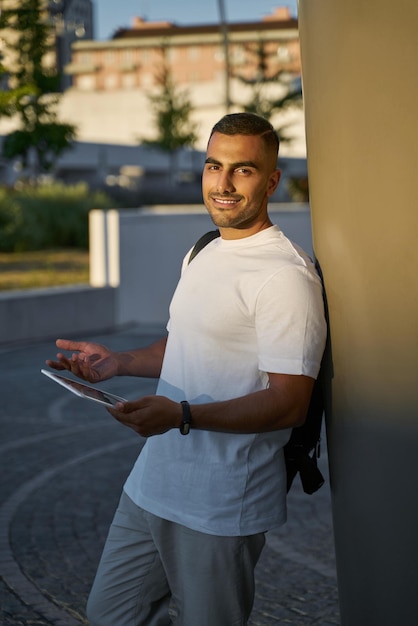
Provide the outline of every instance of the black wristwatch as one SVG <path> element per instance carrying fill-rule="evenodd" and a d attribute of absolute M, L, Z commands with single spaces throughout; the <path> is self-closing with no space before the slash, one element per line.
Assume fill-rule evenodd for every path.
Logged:
<path fill-rule="evenodd" d="M 186 401 L 181 401 L 182 411 L 183 413 L 182 422 L 180 426 L 180 432 L 183 436 L 189 434 L 192 420 L 191 412 L 189 403 Z"/>

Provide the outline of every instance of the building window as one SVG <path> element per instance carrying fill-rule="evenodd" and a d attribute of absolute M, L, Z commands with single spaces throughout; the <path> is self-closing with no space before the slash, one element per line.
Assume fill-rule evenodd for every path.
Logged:
<path fill-rule="evenodd" d="M 191 60 L 198 60 L 200 57 L 200 53 L 201 51 L 199 47 L 195 46 L 190 46 L 188 49 L 188 58 Z"/>
<path fill-rule="evenodd" d="M 105 59 L 107 64 L 113 64 L 115 61 L 115 52 L 112 50 L 107 50 L 106 52 Z"/>
<path fill-rule="evenodd" d="M 141 76 L 141 83 L 143 87 L 151 87 L 154 83 L 154 78 L 152 74 L 150 73 L 143 73 Z"/>
<path fill-rule="evenodd" d="M 246 51 L 244 47 L 240 45 L 237 45 L 232 48 L 231 56 L 231 60 L 234 65 L 243 65 L 247 63 L 247 56 Z"/>
<path fill-rule="evenodd" d="M 280 62 L 288 62 L 290 59 L 290 54 L 289 49 L 285 46 L 279 46 L 277 49 L 277 56 Z"/>
<path fill-rule="evenodd" d="M 177 57 L 177 54 L 178 50 L 174 48 L 171 47 L 167 49 L 167 53 L 166 51 L 168 61 L 175 61 Z"/>
<path fill-rule="evenodd" d="M 117 88 L 118 84 L 118 76 L 115 74 L 109 74 L 107 75 L 106 75 L 104 83 L 105 83 L 105 88 L 108 90 L 113 90 Z"/>
<path fill-rule="evenodd" d="M 122 78 L 122 82 L 123 88 L 130 89 L 136 87 L 136 78 L 134 74 L 130 73 L 126 74 L 124 74 Z"/>
<path fill-rule="evenodd" d="M 126 62 L 132 62 L 133 58 L 133 50 L 131 49 L 124 49 L 123 52 L 123 61 Z"/>
<path fill-rule="evenodd" d="M 80 75 L 77 79 L 77 87 L 82 91 L 93 91 L 95 88 L 96 84 L 95 77 L 92 75 Z"/>
<path fill-rule="evenodd" d="M 143 63 L 147 63 L 150 62 L 151 58 L 151 54 L 149 49 L 145 49 L 143 50 L 142 51 L 142 61 Z"/>
<path fill-rule="evenodd" d="M 90 53 L 86 52 L 82 52 L 80 55 L 80 64 L 85 65 L 89 65 L 91 62 L 91 57 Z"/>

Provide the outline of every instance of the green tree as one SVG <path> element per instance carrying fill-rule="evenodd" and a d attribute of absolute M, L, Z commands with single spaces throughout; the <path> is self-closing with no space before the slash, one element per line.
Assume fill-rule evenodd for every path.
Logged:
<path fill-rule="evenodd" d="M 174 82 L 170 68 L 166 58 L 165 49 L 162 50 L 163 59 L 161 67 L 155 78 L 159 93 L 148 95 L 152 107 L 157 135 L 155 139 L 144 139 L 141 143 L 169 152 L 173 160 L 178 149 L 182 147 L 193 147 L 197 140 L 196 127 L 190 118 L 193 108 L 187 91 L 180 89 Z"/>
<path fill-rule="evenodd" d="M 48 55 L 54 54 L 48 15 L 43 6 L 42 0 L 23 0 L 14 8 L 2 8 L 0 16 L 0 28 L 6 44 L 5 52 L 0 69 L 4 84 L 6 74 L 8 78 L 7 90 L 3 89 L 0 99 L 0 116 L 18 117 L 20 128 L 8 134 L 3 142 L 3 155 L 8 159 L 20 158 L 23 167 L 27 167 L 31 159 L 35 174 L 51 170 L 58 156 L 70 146 L 75 137 L 76 129 L 72 124 L 59 123 L 57 116 L 58 95 L 60 78 L 55 63 L 47 63 Z"/>
<path fill-rule="evenodd" d="M 285 65 L 275 66 L 272 62 L 272 53 L 268 51 L 265 43 L 260 41 L 253 44 L 247 44 L 246 49 L 247 61 L 244 66 L 244 71 L 234 72 L 233 76 L 251 88 L 251 99 L 247 102 L 240 105 L 246 111 L 260 115 L 269 120 L 275 113 L 283 111 L 292 106 L 302 107 L 303 102 L 301 85 L 300 81 L 291 76 Z M 280 85 L 284 94 L 279 97 L 272 97 L 270 88 L 274 85 Z M 286 125 L 277 129 L 283 142 L 292 140 L 287 136 L 285 131 Z"/>

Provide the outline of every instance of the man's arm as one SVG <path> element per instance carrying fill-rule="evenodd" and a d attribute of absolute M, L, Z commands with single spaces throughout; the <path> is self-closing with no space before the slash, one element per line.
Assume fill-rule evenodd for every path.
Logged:
<path fill-rule="evenodd" d="M 229 400 L 210 403 L 191 405 L 192 422 L 191 429 L 209 430 L 234 433 L 246 433 L 265 432 L 294 427 L 302 424 L 305 419 L 315 379 L 302 375 L 269 374 L 270 385 L 267 389 Z M 137 400 L 120 404 L 114 409 L 107 409 L 116 419 L 145 437 L 163 433 L 173 428 L 178 428 L 182 421 L 182 408 L 180 404 L 162 396 L 147 396 Z"/>
<path fill-rule="evenodd" d="M 302 425 L 305 420 L 315 379 L 301 375 L 273 374 L 269 373 L 269 385 L 267 389 L 252 393 L 245 396 L 225 401 L 201 405 L 194 405 L 192 409 L 193 423 L 195 427 L 210 430 L 219 430 L 227 432 L 238 432 L 242 433 L 265 432 Z"/>
<path fill-rule="evenodd" d="M 60 339 L 55 342 L 58 348 L 72 353 L 69 357 L 60 351 L 57 355 L 57 360 L 46 360 L 47 365 L 58 370 L 67 370 L 84 380 L 94 383 L 109 379 L 114 376 L 134 376 L 154 378 L 158 378 L 160 374 L 167 340 L 166 336 L 146 347 L 124 352 L 114 352 L 100 344 Z"/>

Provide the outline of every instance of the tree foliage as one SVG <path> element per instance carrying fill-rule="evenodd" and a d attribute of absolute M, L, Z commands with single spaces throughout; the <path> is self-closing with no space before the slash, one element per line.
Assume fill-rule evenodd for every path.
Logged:
<path fill-rule="evenodd" d="M 91 192 L 87 184 L 83 183 L 68 186 L 61 183 L 55 183 L 46 182 L 33 186 L 22 185 L 21 188 L 11 190 L 0 187 L 0 252 L 8 252 L 30 250 L 41 250 L 73 247 L 87 249 L 89 236 L 88 221 L 89 211 L 94 208 L 101 208 L 106 209 L 114 207 L 114 201 L 102 192 Z"/>
<path fill-rule="evenodd" d="M 198 141 L 194 123 L 189 119 L 193 108 L 187 92 L 179 88 L 174 82 L 170 68 L 165 57 L 165 50 L 163 50 L 163 60 L 161 68 L 155 77 L 158 88 L 158 93 L 149 96 L 153 111 L 157 136 L 154 140 L 147 139 L 143 140 L 144 145 L 154 146 L 171 153 L 182 147 L 191 147 Z"/>
<path fill-rule="evenodd" d="M 60 123 L 57 118 L 58 93 L 60 78 L 55 63 L 46 63 L 47 56 L 53 53 L 50 27 L 41 0 L 24 0 L 15 8 L 3 8 L 0 15 L 0 28 L 6 43 L 5 55 L 0 68 L 4 85 L 6 76 L 8 89 L 3 89 L 0 98 L 0 116 L 17 117 L 20 127 L 6 136 L 3 147 L 4 156 L 10 159 L 20 157 L 23 167 L 32 166 L 36 173 L 49 171 L 53 166 L 58 156 L 70 146 L 75 137 L 76 130 L 73 125 Z"/>
<path fill-rule="evenodd" d="M 292 106 L 301 107 L 303 103 L 302 98 L 302 92 L 300 80 L 290 76 L 285 66 L 274 67 L 270 60 L 272 55 L 267 49 L 265 43 L 260 41 L 254 44 L 247 44 L 246 49 L 247 57 L 250 61 L 251 71 L 249 78 L 243 73 L 235 72 L 234 76 L 251 88 L 251 100 L 241 105 L 245 111 L 257 114 L 269 120 L 278 112 L 282 112 Z M 279 97 L 272 97 L 271 92 L 268 88 L 274 85 L 279 85 L 283 94 Z M 291 138 L 287 137 L 284 131 L 286 127 L 282 126 L 278 130 L 282 141 L 291 141 Z"/>

